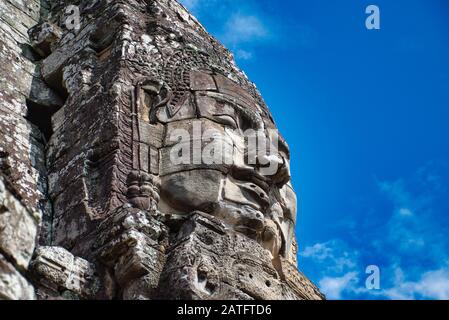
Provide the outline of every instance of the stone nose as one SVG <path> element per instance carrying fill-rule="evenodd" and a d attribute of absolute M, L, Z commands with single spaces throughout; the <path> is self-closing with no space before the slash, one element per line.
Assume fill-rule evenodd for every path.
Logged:
<path fill-rule="evenodd" d="M 274 184 L 281 187 L 288 183 L 291 177 L 290 172 L 290 168 L 288 160 L 280 154 L 265 155 L 257 156 L 258 171 L 270 181 L 270 184 Z"/>

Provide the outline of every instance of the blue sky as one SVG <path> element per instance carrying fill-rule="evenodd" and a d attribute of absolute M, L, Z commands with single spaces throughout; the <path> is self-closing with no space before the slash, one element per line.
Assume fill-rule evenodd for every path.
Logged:
<path fill-rule="evenodd" d="M 372 1 L 302 0 L 182 0 L 184 4 L 192 11 L 208 30 L 234 52 L 238 64 L 257 85 L 271 110 L 282 134 L 286 137 L 292 151 L 292 171 L 294 184 L 299 196 L 299 205 L 297 233 L 300 245 L 299 268 L 315 282 L 330 299 L 449 299 L 449 85 L 449 2 L 445 0 L 376 0 Z M 365 9 L 370 3 L 380 7 L 381 30 L 367 30 L 365 26 Z M 377 265 L 381 272 L 380 290 L 368 290 L 365 286 L 366 275 L 365 270 L 368 265 Z"/>

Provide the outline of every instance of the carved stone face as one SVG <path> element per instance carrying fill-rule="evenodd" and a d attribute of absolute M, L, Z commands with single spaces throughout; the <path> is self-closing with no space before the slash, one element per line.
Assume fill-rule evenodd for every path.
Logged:
<path fill-rule="evenodd" d="M 288 258 L 291 250 L 296 213 L 296 197 L 290 185 L 289 156 L 288 147 L 278 134 L 268 112 L 260 107 L 253 97 L 236 83 L 220 74 L 209 71 L 190 70 L 186 76 L 189 87 L 175 92 L 162 86 L 156 90 L 159 96 L 147 98 L 152 101 L 151 121 L 159 126 L 164 127 L 162 146 L 159 150 L 159 174 L 161 181 L 161 199 L 158 209 L 164 213 L 183 214 L 199 211 L 218 217 L 231 228 L 259 242 L 276 257 L 280 254 Z"/>

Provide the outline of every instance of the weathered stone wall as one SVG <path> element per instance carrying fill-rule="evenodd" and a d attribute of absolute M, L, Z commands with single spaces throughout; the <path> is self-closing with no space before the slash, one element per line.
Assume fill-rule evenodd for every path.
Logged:
<path fill-rule="evenodd" d="M 288 146 L 280 136 L 272 133 L 276 126 L 267 107 L 256 88 L 237 67 L 230 52 L 214 39 L 186 9 L 174 0 L 133 0 L 51 1 L 51 5 L 35 1 L 5 0 L 0 5 L 1 86 L 0 95 L 0 173 L 0 297 L 16 299 L 33 298 L 35 293 L 39 299 L 178 299 L 323 299 L 318 290 L 297 268 L 294 229 L 296 221 L 296 198 L 290 182 Z M 230 164 L 183 163 L 173 164 L 169 156 L 175 148 L 183 146 L 170 140 L 170 134 L 179 129 L 195 132 L 195 123 L 203 127 L 199 131 L 216 130 L 229 151 Z M 261 130 L 268 141 L 281 140 L 276 154 L 259 156 L 256 165 L 247 165 L 243 131 L 248 128 Z M 276 171 L 267 176 L 262 174 L 262 160 L 277 164 Z M 72 17 L 78 10 L 80 24 L 74 28 Z M 204 146 L 193 138 L 193 151 Z M 31 255 L 39 241 L 30 265 Z"/>
<path fill-rule="evenodd" d="M 34 249 L 42 214 L 48 208 L 46 200 L 45 139 L 38 127 L 29 120 L 31 103 L 37 106 L 45 104 L 53 105 L 56 99 L 41 80 L 38 66 L 30 45 L 28 30 L 39 22 L 45 9 L 39 0 L 2 0 L 0 4 L 0 298 L 21 299 L 30 299 L 34 297 L 34 289 L 23 276 L 26 272 Z"/>

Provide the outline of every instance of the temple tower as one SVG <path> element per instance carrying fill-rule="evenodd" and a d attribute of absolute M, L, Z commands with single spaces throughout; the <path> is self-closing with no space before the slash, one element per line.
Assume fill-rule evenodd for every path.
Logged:
<path fill-rule="evenodd" d="M 321 293 L 298 269 L 296 260 L 297 246 L 294 233 L 296 221 L 296 197 L 290 181 L 289 150 L 258 90 L 236 66 L 232 54 L 213 38 L 183 6 L 174 0 L 141 0 L 45 1 L 27 1 L 21 10 L 17 0 L 5 0 L 0 5 L 3 11 L 0 42 L 2 59 L 13 62 L 1 65 L 0 122 L 0 227 L 6 227 L 0 236 L 0 297 L 21 299 L 323 299 Z M 14 275 L 16 289 L 7 288 L 1 281 L 4 274 Z M 27 22 L 17 27 L 13 19 Z"/>

